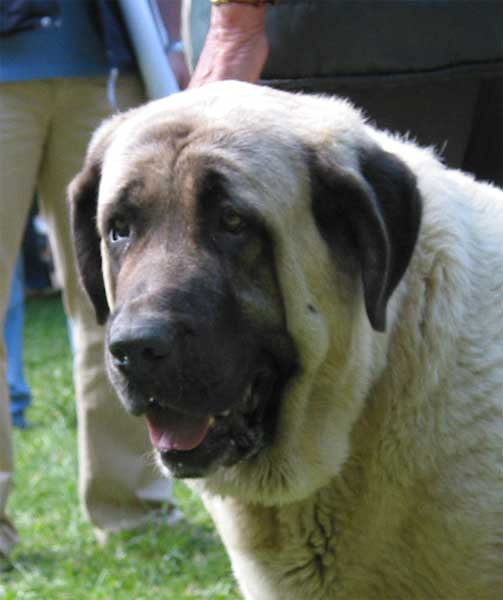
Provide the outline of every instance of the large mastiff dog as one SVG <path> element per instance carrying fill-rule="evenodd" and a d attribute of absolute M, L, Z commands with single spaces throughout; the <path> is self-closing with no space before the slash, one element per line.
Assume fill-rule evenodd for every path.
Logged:
<path fill-rule="evenodd" d="M 503 586 L 502 446 L 503 382 L 503 192 L 446 167 L 429 151 L 371 128 L 351 105 L 340 100 L 290 94 L 228 81 L 160 100 L 107 121 L 94 135 L 84 167 L 70 188 L 77 258 L 84 283 L 100 321 L 108 323 L 106 359 L 110 377 L 126 410 L 145 417 L 161 465 L 174 476 L 191 479 L 200 491 L 222 537 L 244 596 L 251 600 L 325 600 L 500 599 Z"/>

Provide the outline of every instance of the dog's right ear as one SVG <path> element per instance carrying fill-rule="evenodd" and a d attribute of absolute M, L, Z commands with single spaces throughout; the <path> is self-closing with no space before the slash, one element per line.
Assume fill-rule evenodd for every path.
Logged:
<path fill-rule="evenodd" d="M 81 282 L 94 307 L 98 323 L 103 324 L 108 316 L 109 310 L 102 271 L 102 264 L 99 235 L 96 221 L 97 213 L 99 188 L 101 177 L 102 164 L 105 152 L 111 141 L 118 125 L 123 119 L 123 115 L 118 115 L 105 122 L 94 135 L 90 144 L 83 168 L 73 179 L 68 188 L 71 222 L 76 260 Z"/>

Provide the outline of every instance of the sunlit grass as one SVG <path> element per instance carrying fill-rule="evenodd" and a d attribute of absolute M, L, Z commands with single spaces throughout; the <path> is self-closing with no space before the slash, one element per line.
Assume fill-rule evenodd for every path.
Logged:
<path fill-rule="evenodd" d="M 78 506 L 76 416 L 71 375 L 72 361 L 66 334 L 66 325 L 59 298 L 28 301 L 25 343 L 25 365 L 35 401 L 27 416 L 33 425 L 31 430 L 14 432 L 16 463 L 15 483 L 8 510 L 19 530 L 21 541 L 14 554 L 14 570 L 0 576 L 0 599 L 5 600 L 129 600 L 156 599 L 183 600 L 187 599 L 236 600 L 240 597 L 230 571 L 229 561 L 210 520 L 199 499 L 182 484 L 176 484 L 175 495 L 187 520 L 171 529 L 164 523 L 150 525 L 144 529 L 114 536 L 105 547 L 100 547 L 96 541 L 90 525 L 83 519 Z"/>

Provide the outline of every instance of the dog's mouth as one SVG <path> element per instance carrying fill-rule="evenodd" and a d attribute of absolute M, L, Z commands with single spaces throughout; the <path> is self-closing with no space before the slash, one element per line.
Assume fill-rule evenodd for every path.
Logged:
<path fill-rule="evenodd" d="M 197 415 L 185 413 L 164 405 L 161 399 L 151 397 L 145 414 L 151 441 L 154 447 L 159 453 L 162 463 L 176 477 L 188 478 L 206 476 L 210 471 L 218 466 L 230 466 L 246 458 L 250 458 L 271 442 L 276 422 L 282 383 L 282 379 L 274 368 L 270 367 L 257 373 L 246 387 L 241 400 L 230 409 L 217 414 Z"/>

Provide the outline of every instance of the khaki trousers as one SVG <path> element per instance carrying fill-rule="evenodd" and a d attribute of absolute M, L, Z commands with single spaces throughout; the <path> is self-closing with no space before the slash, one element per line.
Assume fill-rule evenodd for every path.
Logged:
<path fill-rule="evenodd" d="M 38 192 L 42 213 L 49 227 L 51 244 L 58 272 L 63 281 L 65 310 L 72 323 L 75 339 L 74 376 L 77 404 L 79 437 L 80 493 L 84 512 L 96 528 L 111 531 L 134 527 L 149 519 L 151 511 L 170 499 L 172 483 L 160 476 L 146 458 L 150 446 L 144 423 L 127 415 L 110 388 L 105 374 L 103 356 L 103 329 L 97 325 L 92 308 L 79 285 L 73 254 L 66 198 L 66 187 L 73 176 L 80 170 L 91 133 L 111 111 L 107 99 L 106 77 L 60 79 L 0 84 L 0 324 L 3 320 L 8 300 L 11 275 L 19 249 L 26 220 L 34 192 Z M 13 470 L 8 392 L 5 377 L 5 350 L 0 339 L 0 553 L 7 554 L 16 540 L 16 532 L 5 512 Z M 133 77 L 119 78 L 116 89 L 117 103 L 123 109 L 139 104 L 144 98 L 140 82 Z"/>

